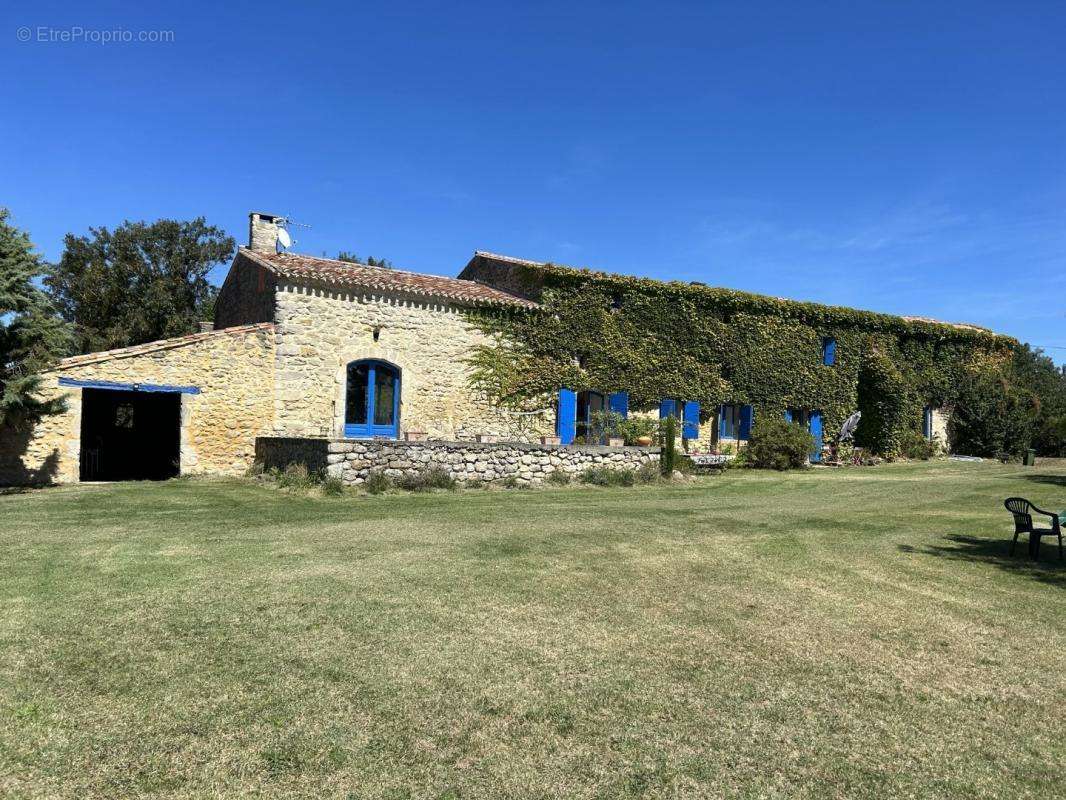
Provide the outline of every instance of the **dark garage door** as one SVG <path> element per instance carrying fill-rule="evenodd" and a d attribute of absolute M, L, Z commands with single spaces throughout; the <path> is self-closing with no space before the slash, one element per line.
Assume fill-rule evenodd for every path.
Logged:
<path fill-rule="evenodd" d="M 160 480 L 179 475 L 180 441 L 180 394 L 176 392 L 150 392 L 84 388 L 82 396 L 80 479 L 84 481 Z"/>

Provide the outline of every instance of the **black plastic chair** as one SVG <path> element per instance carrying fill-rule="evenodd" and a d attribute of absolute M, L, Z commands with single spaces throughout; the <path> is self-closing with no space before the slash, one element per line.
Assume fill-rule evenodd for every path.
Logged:
<path fill-rule="evenodd" d="M 1040 537 L 1045 536 L 1057 536 L 1060 560 L 1063 561 L 1063 537 L 1060 519 L 1058 514 L 1041 510 L 1024 498 L 1012 497 L 1004 501 L 1005 508 L 1013 515 L 1015 526 L 1015 531 L 1009 554 L 1013 556 L 1018 537 L 1023 533 L 1029 535 L 1028 546 L 1030 555 L 1035 559 L 1039 558 Z M 1036 528 L 1033 524 L 1033 512 L 1051 518 L 1052 528 Z"/>

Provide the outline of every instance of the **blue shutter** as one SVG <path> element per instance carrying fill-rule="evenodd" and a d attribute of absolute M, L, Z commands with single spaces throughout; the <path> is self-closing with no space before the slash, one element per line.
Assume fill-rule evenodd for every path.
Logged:
<path fill-rule="evenodd" d="M 694 401 L 686 401 L 683 406 L 683 417 L 682 436 L 686 439 L 698 439 L 699 435 L 699 416 L 700 406 L 698 402 Z"/>
<path fill-rule="evenodd" d="M 827 338 L 823 340 L 823 361 L 824 365 L 835 365 L 836 340 L 832 338 Z"/>
<path fill-rule="evenodd" d="M 673 399 L 663 399 L 660 404 L 660 419 L 664 419 L 670 416 L 676 416 L 676 401 Z"/>
<path fill-rule="evenodd" d="M 786 422 L 791 423 L 792 421 L 792 413 L 791 409 L 784 409 L 784 418 Z"/>
<path fill-rule="evenodd" d="M 809 431 L 815 439 L 814 449 L 811 454 L 811 462 L 820 462 L 823 443 L 822 417 L 821 412 L 813 411 L 809 413 Z"/>
<path fill-rule="evenodd" d="M 923 436 L 928 440 L 932 440 L 932 409 L 928 406 L 923 409 Z"/>
<path fill-rule="evenodd" d="M 567 389 L 560 389 L 558 395 L 557 432 L 562 444 L 572 444 L 576 435 L 577 397 L 574 391 Z"/>
<path fill-rule="evenodd" d="M 726 413 L 726 406 L 721 404 L 718 408 L 718 435 L 719 439 L 726 438 L 730 438 Z"/>
<path fill-rule="evenodd" d="M 753 405 L 743 405 L 741 409 L 738 439 L 742 440 L 746 440 L 750 439 L 751 432 L 753 421 Z"/>
<path fill-rule="evenodd" d="M 628 418 L 628 393 L 623 391 L 613 393 L 608 396 L 608 407 L 610 411 L 620 414 L 624 418 Z"/>

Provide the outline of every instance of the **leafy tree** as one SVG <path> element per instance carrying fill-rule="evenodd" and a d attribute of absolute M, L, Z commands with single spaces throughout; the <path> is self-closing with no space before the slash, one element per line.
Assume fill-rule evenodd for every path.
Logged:
<path fill-rule="evenodd" d="M 41 400 L 38 395 L 41 384 L 38 372 L 69 351 L 71 342 L 69 329 L 55 313 L 45 294 L 33 281 L 44 273 L 44 267 L 27 234 L 10 224 L 8 210 L 0 208 L 0 426 L 17 429 L 27 427 L 44 416 L 62 411 L 64 407 L 61 400 Z"/>
<path fill-rule="evenodd" d="M 207 317 L 217 291 L 207 281 L 208 272 L 216 265 L 233 257 L 235 240 L 200 217 L 190 221 L 162 219 L 152 223 L 126 221 L 112 232 L 105 227 L 90 229 L 90 236 L 66 235 L 63 257 L 45 281 L 63 317 L 74 325 L 78 351 L 92 352 L 187 334 L 196 331 L 198 321 Z"/>
<path fill-rule="evenodd" d="M 337 255 L 336 260 L 352 263 L 364 264 L 368 266 L 374 266 L 389 269 L 393 268 L 393 263 L 386 259 L 377 259 L 372 256 L 368 256 L 365 260 L 361 259 L 355 252 L 341 251 Z"/>
<path fill-rule="evenodd" d="M 1017 383 L 1017 377 L 1011 369 L 1004 372 L 992 369 L 981 368 L 968 371 L 961 375 L 957 401 L 949 425 L 949 437 L 955 452 L 970 455 L 999 457 L 1020 456 L 1031 443 L 1039 403 L 1032 392 Z"/>
<path fill-rule="evenodd" d="M 1055 365 L 1054 361 L 1038 349 L 1025 344 L 1014 352 L 1013 367 L 1016 382 L 1033 394 L 1036 400 L 1036 414 L 1032 445 L 1042 456 L 1066 456 L 1066 374 Z"/>

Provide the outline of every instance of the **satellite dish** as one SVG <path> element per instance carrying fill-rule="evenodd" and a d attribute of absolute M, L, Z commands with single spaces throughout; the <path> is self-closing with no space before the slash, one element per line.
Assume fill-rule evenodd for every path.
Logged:
<path fill-rule="evenodd" d="M 284 249 L 288 249 L 292 245 L 292 241 L 288 232 L 282 228 L 278 228 L 277 233 L 277 240 Z"/>

